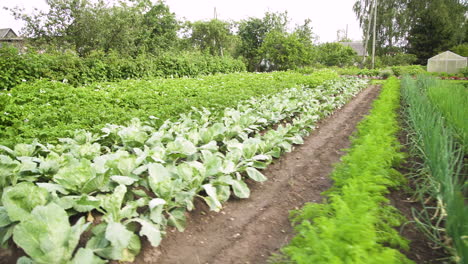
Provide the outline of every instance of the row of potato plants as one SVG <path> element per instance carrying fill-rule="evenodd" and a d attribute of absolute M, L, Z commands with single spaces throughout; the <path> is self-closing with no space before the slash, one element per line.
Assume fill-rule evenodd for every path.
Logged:
<path fill-rule="evenodd" d="M 261 182 L 267 179 L 259 170 L 265 168 L 274 158 L 278 158 L 282 153 L 291 151 L 293 144 L 302 144 L 302 138 L 313 128 L 316 121 L 341 107 L 365 86 L 366 82 L 354 79 L 336 79 L 312 89 L 304 87 L 286 89 L 272 96 L 265 96 L 244 101 L 235 108 L 226 108 L 220 113 L 203 108 L 180 116 L 177 121 L 166 120 L 160 127 L 150 120 L 146 123 L 134 118 L 128 126 L 106 125 L 99 134 L 80 130 L 76 131 L 73 138 L 61 138 L 59 144 L 17 144 L 14 148 L 0 147 L 3 153 L 0 157 L 2 199 L 0 209 L 0 242 L 5 245 L 11 237 L 16 245 L 22 248 L 30 258 L 23 257 L 18 261 L 25 263 L 101 263 L 110 260 L 132 261 L 141 249 L 140 237 L 145 236 L 152 246 L 158 246 L 168 225 L 176 227 L 180 231 L 184 230 L 187 211 L 194 209 L 194 199 L 203 199 L 213 211 L 221 211 L 222 205 L 232 194 L 240 198 L 248 198 L 251 193 L 244 179 Z M 76 249 L 79 239 L 85 230 L 91 234 L 84 248 Z"/>
<path fill-rule="evenodd" d="M 468 206 L 465 200 L 468 194 L 466 156 L 466 141 L 468 131 L 466 121 L 468 106 L 468 93 L 464 87 L 442 81 L 426 76 L 419 76 L 415 79 L 406 76 L 402 81 L 402 94 L 405 107 L 404 116 L 407 123 L 411 153 L 415 158 L 412 163 L 412 178 L 415 183 L 416 189 L 415 195 L 422 203 L 422 211 L 414 211 L 416 222 L 423 232 L 439 247 L 446 249 L 455 263 L 466 263 L 468 259 Z"/>
<path fill-rule="evenodd" d="M 327 263 L 413 263 L 397 249 L 408 249 L 408 242 L 393 228 L 401 224 L 404 218 L 395 208 L 391 206 L 386 196 L 389 192 L 389 188 L 396 188 L 404 183 L 404 178 L 394 168 L 403 160 L 404 156 L 400 151 L 401 147 L 397 139 L 397 134 L 400 128 L 398 122 L 398 111 L 400 103 L 399 81 L 393 76 L 384 83 L 380 96 L 373 104 L 370 114 L 363 119 L 357 126 L 357 131 L 351 139 L 352 143 L 350 148 L 331 174 L 334 184 L 332 188 L 324 193 L 327 197 L 323 204 L 308 203 L 302 209 L 291 212 L 291 218 L 295 226 L 296 235 L 289 244 L 281 250 L 282 254 L 272 258 L 273 263 Z"/>
<path fill-rule="evenodd" d="M 100 82 L 78 87 L 74 87 L 68 84 L 43 80 L 31 83 L 25 83 L 7 91 L 0 91 L 0 145 L 5 145 L 11 147 L 18 143 L 30 143 L 36 138 L 42 142 L 57 143 L 58 138 L 73 136 L 73 131 L 77 129 L 85 129 L 95 134 L 107 124 L 125 124 L 133 118 L 138 118 L 143 121 L 148 121 L 150 115 L 156 116 L 160 119 L 154 121 L 155 125 L 160 125 L 167 119 L 175 120 L 182 113 L 189 112 L 192 107 L 214 108 L 220 111 L 227 107 L 234 107 L 241 101 L 256 96 L 276 94 L 286 88 L 305 86 L 314 87 L 326 80 L 337 78 L 337 73 L 329 70 L 321 70 L 309 75 L 292 72 L 222 74 L 192 78 L 163 79 L 159 78 L 147 80 L 126 80 L 118 82 Z"/>

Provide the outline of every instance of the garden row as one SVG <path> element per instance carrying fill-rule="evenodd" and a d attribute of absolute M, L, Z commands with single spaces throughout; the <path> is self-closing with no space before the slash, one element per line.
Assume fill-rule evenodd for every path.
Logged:
<path fill-rule="evenodd" d="M 129 80 L 113 83 L 94 83 L 86 86 L 76 87 L 59 82 L 41 81 L 19 85 L 11 90 L 0 92 L 0 145 L 5 145 L 11 147 L 18 143 L 29 143 L 36 138 L 42 142 L 57 143 L 57 138 L 73 136 L 73 131 L 77 129 L 85 129 L 91 132 L 97 132 L 107 124 L 124 124 L 134 118 L 138 118 L 143 121 L 148 121 L 150 116 L 155 116 L 159 119 L 153 121 L 159 126 L 167 119 L 175 120 L 180 114 L 190 111 L 192 107 L 199 108 L 203 107 L 221 110 L 227 107 L 234 107 L 242 100 L 255 96 L 267 95 L 276 93 L 286 88 L 303 86 L 314 87 L 326 80 L 338 77 L 336 72 L 324 70 L 308 75 L 290 72 L 280 72 L 265 74 L 246 73 L 222 74 L 197 78 L 157 79 L 143 80 Z"/>
<path fill-rule="evenodd" d="M 466 200 L 468 193 L 468 168 L 466 162 L 468 126 L 466 119 L 468 115 L 468 91 L 463 86 L 438 80 L 427 76 L 418 76 L 417 80 L 407 77 L 402 80 L 402 91 L 403 101 L 405 105 L 404 112 L 410 138 L 413 173 L 412 177 L 416 187 L 416 197 L 421 201 L 423 210 L 415 214 L 418 225 L 424 232 L 437 246 L 446 249 L 456 263 L 468 263 L 468 207 Z"/>
<path fill-rule="evenodd" d="M 412 263 L 397 248 L 408 249 L 408 243 L 393 227 L 400 225 L 404 219 L 395 208 L 389 205 L 389 200 L 384 196 L 389 193 L 389 188 L 400 186 L 404 183 L 403 177 L 393 168 L 404 159 L 396 136 L 399 130 L 398 117 L 398 110 L 400 103 L 399 81 L 394 77 L 387 80 L 383 86 L 381 94 L 373 104 L 373 108 L 370 113 L 357 127 L 357 132 L 353 138 L 351 147 L 331 175 L 334 182 L 333 187 L 326 192 L 327 201 L 322 204 L 311 203 L 306 205 L 301 209 L 292 213 L 292 218 L 297 234 L 287 246 L 282 249 L 282 255 L 275 261 L 279 263 Z"/>
<path fill-rule="evenodd" d="M 405 75 L 401 82 L 401 89 L 403 108 L 401 112 L 410 140 L 409 144 L 411 173 L 403 177 L 394 168 L 400 164 L 403 158 L 397 138 L 399 129 L 398 110 L 400 103 L 400 86 L 397 78 L 390 78 L 384 84 L 382 94 L 374 104 L 371 113 L 358 126 L 358 132 L 352 139 L 352 146 L 331 175 L 335 185 L 326 193 L 328 200 L 323 204 L 308 204 L 291 215 L 297 234 L 287 246 L 282 249 L 282 254 L 273 258 L 274 263 L 413 263 L 398 250 L 409 250 L 408 243 L 394 228 L 407 221 L 395 208 L 390 206 L 386 195 L 390 189 L 403 185 L 408 178 L 415 187 L 414 197 L 422 203 L 422 211 L 413 210 L 413 218 L 419 229 L 438 247 L 446 249 L 454 263 L 465 263 L 468 259 L 468 208 L 466 204 L 467 188 L 466 146 L 468 129 L 466 121 L 468 114 L 468 92 L 462 85 L 439 80 L 426 75 L 420 75 L 415 79 Z"/>
<path fill-rule="evenodd" d="M 387 78 L 393 75 L 399 77 L 406 75 L 414 76 L 420 74 L 424 74 L 445 79 L 465 80 L 468 79 L 468 67 L 464 69 L 458 74 L 453 74 L 433 72 L 427 72 L 425 67 L 420 65 L 408 65 L 406 66 L 394 66 L 383 68 L 370 69 L 354 67 L 340 68 L 335 69 L 340 75 L 345 76 L 356 76 L 372 78 Z"/>
<path fill-rule="evenodd" d="M 302 138 L 313 128 L 316 121 L 344 105 L 367 84 L 363 81 L 352 79 L 334 79 L 314 88 L 302 87 L 284 89 L 272 95 L 255 97 L 238 103 L 237 107 L 211 111 L 205 108 L 182 114 L 177 121 L 166 120 L 162 125 L 155 124 L 151 118 L 147 123 L 134 118 L 128 126 L 106 124 L 98 134 L 81 130 L 76 132 L 74 137 L 62 139 L 60 144 L 44 146 L 36 142 L 29 144 L 17 144 L 14 148 L 0 147 L 4 155 L 0 155 L 2 200 L 0 211 L 0 241 L 6 245 L 12 237 L 15 244 L 23 249 L 35 263 L 102 263 L 109 259 L 131 261 L 140 250 L 140 237 L 145 236 L 153 246 L 159 245 L 168 224 L 183 232 L 185 221 L 185 212 L 193 209 L 195 197 L 204 200 L 212 210 L 219 211 L 223 203 L 232 195 L 241 198 L 249 198 L 250 192 L 244 180 L 265 181 L 266 177 L 259 171 L 284 152 L 291 151 L 293 144 L 302 144 Z M 75 249 L 83 232 L 87 232 L 89 237 L 84 248 Z M 315 85 L 320 76 L 316 79 L 305 79 Z M 24 263 L 30 260 L 23 256 Z M 177 101 L 183 102 L 184 96 Z"/>

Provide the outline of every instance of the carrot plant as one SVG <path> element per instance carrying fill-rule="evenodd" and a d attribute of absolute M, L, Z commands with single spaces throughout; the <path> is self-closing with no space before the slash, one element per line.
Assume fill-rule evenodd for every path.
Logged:
<path fill-rule="evenodd" d="M 394 168 L 403 158 L 396 136 L 399 129 L 397 118 L 397 111 L 399 107 L 399 81 L 395 78 L 390 78 L 385 83 L 380 97 L 374 102 L 372 111 L 358 126 L 358 130 L 352 139 L 352 145 L 348 152 L 334 170 L 331 176 L 334 181 L 334 185 L 327 193 L 327 201 L 322 204 L 309 203 L 300 210 L 291 212 L 292 221 L 295 225 L 296 235 L 288 245 L 282 249 L 283 256 L 277 261 L 282 263 L 412 263 L 398 249 L 408 249 L 408 241 L 402 238 L 394 228 L 403 222 L 403 218 L 389 202 L 385 195 L 390 187 L 396 187 L 404 182 L 402 177 Z"/>

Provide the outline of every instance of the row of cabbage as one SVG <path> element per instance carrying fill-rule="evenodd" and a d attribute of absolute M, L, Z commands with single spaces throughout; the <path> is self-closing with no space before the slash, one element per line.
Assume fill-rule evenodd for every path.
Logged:
<path fill-rule="evenodd" d="M 176 227 L 180 231 L 184 230 L 186 212 L 194 209 L 194 199 L 203 199 L 213 211 L 219 211 L 223 204 L 232 194 L 240 198 L 248 198 L 251 193 L 245 179 L 261 182 L 267 179 L 259 170 L 265 168 L 273 159 L 291 150 L 294 144 L 300 144 L 318 120 L 344 105 L 366 85 L 365 81 L 353 79 L 336 79 L 315 88 L 296 88 L 286 89 L 274 95 L 251 99 L 241 103 L 235 108 L 226 108 L 221 115 L 205 109 L 194 109 L 190 113 L 181 115 L 177 122 L 167 121 L 157 127 L 151 120 L 144 123 L 135 118 L 128 126 L 106 125 L 98 135 L 81 130 L 75 132 L 75 137 L 61 139 L 59 144 L 18 144 L 14 148 L 0 147 L 0 186 L 2 193 L 0 212 L 0 242 L 5 246 L 11 239 L 30 256 L 18 259 L 22 263 L 103 263 L 109 260 L 133 261 L 141 248 L 140 236 L 145 236 L 152 246 L 158 246 L 168 225 Z M 76 249 L 84 231 L 89 236 L 84 247 Z"/>

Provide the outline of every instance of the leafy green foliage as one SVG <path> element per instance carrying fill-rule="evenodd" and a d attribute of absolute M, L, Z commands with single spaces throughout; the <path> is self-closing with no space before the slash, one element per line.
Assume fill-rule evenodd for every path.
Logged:
<path fill-rule="evenodd" d="M 465 14 L 468 10 L 468 5 L 463 1 L 441 0 L 428 0 L 430 1 L 418 2 L 409 1 L 410 16 L 413 20 L 412 25 L 408 33 L 408 52 L 418 55 L 418 64 L 427 65 L 427 59 L 456 45 L 466 41 L 466 34 L 467 26 Z"/>
<path fill-rule="evenodd" d="M 231 55 L 235 48 L 233 45 L 237 44 L 237 37 L 233 34 L 232 29 L 232 23 L 227 22 L 216 19 L 213 19 L 207 22 L 203 21 L 197 21 L 190 24 L 191 33 L 190 40 L 193 46 L 194 46 L 202 51 L 215 56 L 224 56 L 224 54 Z"/>
<path fill-rule="evenodd" d="M 464 159 L 466 152 L 466 126 L 465 122 L 466 116 L 466 88 L 448 85 L 438 82 L 427 76 L 418 76 L 417 80 L 406 77 L 402 80 L 402 94 L 406 106 L 405 110 L 406 118 L 412 138 L 411 146 L 416 156 L 420 157 L 423 163 L 414 164 L 417 171 L 418 190 L 417 194 L 420 201 L 426 201 L 428 196 L 432 198 L 438 206 L 435 214 L 430 207 L 423 207 L 423 211 L 418 213 L 418 217 L 423 224 L 422 229 L 433 241 L 449 250 L 454 256 L 454 262 L 465 263 L 468 258 L 467 236 L 468 232 L 468 207 L 464 201 L 467 193 L 467 181 L 466 166 Z M 447 242 L 447 235 L 451 238 Z M 433 219 L 437 219 L 434 224 Z"/>
<path fill-rule="evenodd" d="M 50 199 L 49 194 L 46 189 L 41 188 L 37 186 L 32 183 L 26 182 L 22 182 L 14 186 L 6 188 L 3 193 L 2 198 L 2 204 L 5 206 L 8 217 L 11 221 L 22 221 L 26 219 L 30 214 L 33 209 L 38 206 L 46 205 Z"/>
<path fill-rule="evenodd" d="M 388 74 L 392 74 L 398 77 L 405 75 L 409 75 L 414 76 L 421 74 L 428 74 L 424 66 L 418 65 L 408 65 L 406 66 L 395 66 L 384 68 L 380 68 L 372 69 L 352 67 L 340 68 L 334 68 L 340 75 L 367 76 L 382 76 L 386 71 Z"/>
<path fill-rule="evenodd" d="M 345 46 L 339 43 L 325 43 L 318 46 L 318 59 L 317 57 L 318 62 L 324 65 L 329 66 L 338 66 L 343 67 L 352 65 L 355 61 L 357 54 L 351 47 Z"/>
<path fill-rule="evenodd" d="M 151 53 L 157 53 L 163 50 L 168 50 L 173 49 L 178 44 L 179 40 L 177 36 L 177 31 L 181 28 L 180 22 L 176 19 L 176 15 L 170 11 L 169 7 L 163 1 L 158 1 L 150 7 L 148 12 L 144 13 L 142 21 L 143 33 L 137 37 L 138 42 L 147 50 Z"/>
<path fill-rule="evenodd" d="M 186 211 L 193 210 L 195 197 L 203 199 L 213 211 L 221 211 L 222 205 L 232 194 L 242 199 L 250 196 L 249 186 L 245 182 L 246 177 L 258 181 L 265 181 L 266 177 L 259 171 L 271 163 L 273 158 L 292 150 L 294 144 L 303 144 L 302 137 L 308 134 L 318 120 L 341 107 L 366 85 L 365 81 L 353 79 L 337 79 L 336 73 L 318 72 L 317 79 L 334 78 L 312 89 L 303 85 L 282 90 L 272 95 L 259 96 L 238 102 L 235 108 L 223 108 L 211 112 L 208 108 L 195 109 L 180 115 L 176 121 L 167 120 L 159 126 L 151 120 L 144 122 L 134 118 L 127 126 L 108 124 L 97 134 L 82 130 L 76 131 L 73 138 L 63 138 L 59 144 L 19 144 L 12 149 L 2 146 L 0 148 L 6 159 L 0 164 L 10 169 L 3 172 L 5 192 L 25 182 L 34 181 L 36 185 L 49 193 L 51 202 L 44 207 L 58 207 L 63 210 L 50 215 L 63 232 L 57 237 L 49 227 L 44 226 L 34 235 L 54 237 L 55 249 L 64 253 L 56 259 L 65 264 L 71 257 L 68 251 L 76 246 L 75 236 L 65 230 L 70 227 L 62 219 L 65 212 L 74 218 L 88 213 L 88 218 L 97 214 L 101 215 L 102 222 L 91 229 L 92 234 L 85 247 L 78 249 L 75 258 L 94 259 L 92 252 L 101 258 L 132 262 L 142 247 L 139 236 L 145 236 L 154 247 L 159 244 L 169 224 L 183 232 L 186 222 Z M 42 206 L 37 206 L 25 221 L 16 225 L 22 227 L 19 235 L 13 232 L 14 241 L 27 248 L 26 252 L 34 261 L 49 257 L 49 252 L 37 252 L 36 244 L 42 245 L 42 240 L 32 245 L 26 238 L 37 227 L 28 222 L 30 218 L 34 218 Z M 4 215 L 10 208 L 0 209 L 0 234 L 6 234 L 1 240 L 9 240 L 8 232 L 17 227 Z M 281 73 L 256 76 L 274 80 L 269 85 L 277 85 L 284 77 L 287 84 L 291 82 L 290 76 L 302 76 L 295 73 Z M 235 84 L 242 77 L 248 80 L 248 74 L 230 76 L 235 78 Z M 24 166 L 23 161 L 34 160 L 33 166 Z M 81 231 L 82 221 L 74 225 Z M 62 241 L 67 241 L 69 247 L 62 247 Z M 292 120 L 287 124 L 281 124 L 286 119 Z M 310 75 L 301 81 L 309 80 Z M 39 220 L 36 225 L 43 225 Z"/>
<path fill-rule="evenodd" d="M 395 66 L 391 67 L 392 70 L 395 76 L 400 76 L 409 75 L 414 76 L 427 73 L 425 67 L 418 65 L 410 65 L 408 66 Z"/>
<path fill-rule="evenodd" d="M 29 256 L 33 258 L 34 262 L 43 264 L 50 263 L 69 263 L 75 248 L 78 244 L 81 233 L 90 225 L 85 223 L 84 218 L 80 218 L 74 226 L 70 226 L 68 220 L 68 216 L 64 209 L 53 203 L 43 206 L 38 206 L 33 209 L 30 215 L 19 223 L 14 229 L 13 234 L 13 238 L 16 244 L 22 248 Z M 82 258 L 83 251 L 78 257 Z M 93 254 L 91 252 L 86 254 Z"/>
<path fill-rule="evenodd" d="M 334 185 L 331 190 L 327 191 L 328 202 L 321 204 L 307 204 L 302 210 L 291 213 L 297 234 L 292 240 L 290 244 L 282 250 L 288 260 L 295 263 L 413 263 L 392 246 L 408 249 L 408 242 L 400 237 L 397 231 L 391 228 L 400 224 L 403 219 L 389 203 L 385 196 L 388 192 L 388 187 L 395 187 L 401 184 L 403 178 L 392 167 L 400 162 L 403 156 L 399 151 L 400 146 L 395 135 L 398 131 L 397 112 L 399 105 L 399 81 L 395 78 L 390 78 L 385 84 L 379 99 L 374 102 L 371 112 L 358 126 L 358 131 L 352 139 L 352 145 L 332 174 Z"/>
<path fill-rule="evenodd" d="M 468 115 L 468 92 L 466 88 L 460 85 L 443 81 L 433 80 L 433 82 L 427 81 L 427 95 L 431 101 L 444 116 L 448 125 L 452 126 L 456 133 L 456 136 L 465 148 L 465 153 L 468 149 L 468 122 L 466 122 L 466 118 Z"/>
<path fill-rule="evenodd" d="M 74 52 L 49 52 L 40 54 L 33 50 L 20 54 L 17 49 L 4 45 L 0 50 L 0 90 L 9 89 L 23 82 L 44 79 L 55 80 L 77 86 L 98 81 L 115 81 L 125 79 L 167 77 L 195 76 L 222 73 L 240 72 L 245 70 L 245 66 L 241 60 L 234 59 L 228 56 L 222 57 L 214 57 L 195 52 L 161 53 L 157 56 L 146 53 L 142 53 L 135 57 L 123 56 L 117 52 L 111 51 L 106 53 L 93 50 L 87 57 L 80 57 Z"/>
<path fill-rule="evenodd" d="M 406 66 L 415 64 L 417 60 L 417 56 L 413 54 L 404 53 L 402 52 L 397 52 L 399 53 L 388 55 L 383 55 L 379 57 L 381 62 L 383 66 Z"/>
<path fill-rule="evenodd" d="M 304 43 L 297 34 L 290 34 L 278 31 L 272 31 L 267 34 L 263 43 L 260 49 L 260 52 L 267 62 L 271 64 L 268 70 L 281 70 L 294 69 L 311 64 L 314 50 L 312 47 L 312 43 Z"/>
<path fill-rule="evenodd" d="M 450 48 L 450 52 L 451 51 L 461 56 L 468 57 L 468 43 L 464 43 L 459 45 Z"/>
<path fill-rule="evenodd" d="M 340 75 L 355 76 L 379 76 L 382 69 L 370 69 L 366 68 L 350 67 L 345 67 L 341 68 L 332 68 L 335 69 Z"/>
<path fill-rule="evenodd" d="M 287 13 L 271 13 L 267 12 L 263 18 L 251 18 L 244 20 L 239 23 L 239 30 L 238 34 L 242 41 L 239 54 L 247 60 L 247 68 L 251 71 L 256 71 L 259 69 L 262 58 L 260 55 L 260 49 L 268 33 L 273 31 L 286 32 L 287 20 Z"/>
<path fill-rule="evenodd" d="M 376 46 L 376 55 L 384 55 L 388 52 L 393 52 L 395 48 L 404 44 L 406 35 L 411 24 L 411 18 L 408 14 L 408 1 L 379 0 L 377 5 Z M 373 31 L 369 24 L 373 26 L 374 22 L 373 10 L 375 1 L 373 0 L 356 0 L 353 9 L 358 19 L 363 32 L 363 36 L 368 37 L 364 41 L 369 53 L 372 49 Z"/>
<path fill-rule="evenodd" d="M 82 87 L 73 88 L 69 85 L 56 82 L 41 81 L 21 85 L 8 92 L 0 92 L 0 101 L 4 102 L 0 107 L 0 144 L 11 146 L 24 141 L 31 142 L 35 137 L 43 141 L 56 142 L 57 138 L 72 136 L 75 129 L 86 129 L 95 132 L 102 128 L 106 123 L 123 124 L 135 117 L 145 121 L 149 120 L 149 116 L 155 116 L 160 119 L 153 121 L 159 125 L 166 119 L 175 119 L 180 114 L 188 111 L 193 107 L 203 107 L 221 109 L 225 107 L 236 105 L 239 101 L 258 95 L 275 93 L 285 88 L 303 85 L 314 87 L 326 80 L 336 78 L 336 73 L 328 71 L 320 71 L 308 76 L 292 72 L 284 73 L 258 74 L 237 74 L 208 76 L 196 79 L 185 78 L 179 79 L 154 79 L 145 81 L 135 80 L 124 81 L 117 83 L 97 83 Z"/>
<path fill-rule="evenodd" d="M 427 63 L 427 59 L 438 53 L 465 42 L 467 42 L 467 37 L 466 33 L 468 28 L 466 21 L 465 15 L 468 9 L 465 1 L 443 0 L 408 1 L 379 0 L 377 7 L 377 14 L 376 51 L 379 56 L 393 53 L 397 50 L 404 49 L 418 58 L 417 63 L 424 65 Z M 353 9 L 358 19 L 363 30 L 363 37 L 369 33 L 369 38 L 364 41 L 367 43 L 367 50 L 370 51 L 372 46 L 373 33 L 369 23 L 373 23 L 373 15 L 372 11 L 375 1 L 371 0 L 356 0 Z"/>
<path fill-rule="evenodd" d="M 125 57 L 136 56 L 143 51 L 148 51 L 155 54 L 166 50 L 178 42 L 177 31 L 179 27 L 179 23 L 164 2 L 158 1 L 154 3 L 145 0 L 121 1 L 110 3 L 103 1 L 78 0 L 74 1 L 58 0 L 47 0 L 48 7 L 46 11 L 36 10 L 30 13 L 21 8 L 17 7 L 10 10 L 16 18 L 24 21 L 25 25 L 23 33 L 35 46 L 56 47 L 60 50 L 70 49 L 82 56 L 87 55 L 96 50 L 100 50 L 106 53 L 112 50 Z"/>

